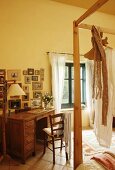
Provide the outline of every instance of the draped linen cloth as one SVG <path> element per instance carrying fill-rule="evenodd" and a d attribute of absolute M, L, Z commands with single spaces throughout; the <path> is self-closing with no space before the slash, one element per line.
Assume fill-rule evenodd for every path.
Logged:
<path fill-rule="evenodd" d="M 106 56 L 106 61 L 108 73 L 108 105 L 107 120 L 107 124 L 106 126 L 102 125 L 102 98 L 98 99 L 94 99 L 95 118 L 94 123 L 94 131 L 96 135 L 98 141 L 100 145 L 107 147 L 110 147 L 111 143 L 112 135 L 112 124 L 113 116 L 115 113 L 115 97 L 114 92 L 115 84 L 114 80 L 115 81 L 113 76 L 114 76 L 115 59 L 115 52 L 114 50 L 110 48 L 106 48 L 105 50 Z"/>
<path fill-rule="evenodd" d="M 103 125 L 107 125 L 107 120 L 108 104 L 108 78 L 106 62 L 106 57 L 102 41 L 101 33 L 94 27 L 96 26 L 92 26 L 92 31 L 91 29 L 92 35 L 92 41 L 94 56 L 94 68 L 93 85 L 93 98 L 96 99 L 100 98 L 101 99 L 102 97 L 102 123 Z M 102 73 L 102 78 L 101 76 Z"/>

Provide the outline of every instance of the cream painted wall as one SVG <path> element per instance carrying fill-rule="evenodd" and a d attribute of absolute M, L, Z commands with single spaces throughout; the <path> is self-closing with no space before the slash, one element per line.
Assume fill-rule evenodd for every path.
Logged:
<path fill-rule="evenodd" d="M 48 57 L 46 54 L 47 51 L 66 52 L 72 53 L 73 49 L 73 21 L 80 17 L 86 10 L 79 8 L 47 0 L 2 0 L 0 3 L 0 68 L 11 69 L 21 69 L 21 70 L 29 68 L 33 68 L 37 69 L 41 68 L 45 68 L 45 76 L 44 87 L 43 91 L 51 91 L 51 81 L 50 66 Z M 109 28 L 115 28 L 115 18 L 114 16 L 96 12 L 85 20 L 84 23 L 92 24 Z M 80 54 L 86 53 L 91 47 L 91 43 L 90 41 L 91 35 L 90 31 L 80 30 Z M 108 40 L 110 46 L 115 48 L 115 36 L 111 35 L 107 35 L 109 39 Z"/>

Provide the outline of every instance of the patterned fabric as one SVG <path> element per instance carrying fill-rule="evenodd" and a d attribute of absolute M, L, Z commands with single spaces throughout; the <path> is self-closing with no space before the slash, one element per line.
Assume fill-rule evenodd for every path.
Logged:
<path fill-rule="evenodd" d="M 108 78 L 106 62 L 106 55 L 103 47 L 101 35 L 99 31 L 94 27 L 96 26 L 92 26 L 92 31 L 91 29 L 92 35 L 92 42 L 94 53 L 94 69 L 93 86 L 93 98 L 98 99 L 98 98 L 102 98 L 102 125 L 107 125 L 107 120 L 108 104 Z M 101 76 L 101 72 L 102 74 L 102 79 Z"/>

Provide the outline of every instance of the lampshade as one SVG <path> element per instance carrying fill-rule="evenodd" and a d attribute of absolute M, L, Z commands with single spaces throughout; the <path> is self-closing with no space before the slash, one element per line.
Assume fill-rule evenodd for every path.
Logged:
<path fill-rule="evenodd" d="M 22 88 L 18 85 L 20 84 L 14 83 L 12 84 L 11 85 L 8 90 L 7 96 L 10 97 L 11 96 L 15 96 L 26 95 Z"/>

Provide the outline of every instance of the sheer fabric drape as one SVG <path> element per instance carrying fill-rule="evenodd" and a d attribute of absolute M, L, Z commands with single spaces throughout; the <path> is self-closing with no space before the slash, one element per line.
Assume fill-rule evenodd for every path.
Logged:
<path fill-rule="evenodd" d="M 64 83 L 65 69 L 65 65 L 66 55 L 51 53 L 50 52 L 49 56 L 52 69 L 52 92 L 54 99 L 54 105 L 56 113 L 59 113 L 61 109 L 61 105 L 63 93 Z"/>
<path fill-rule="evenodd" d="M 92 90 L 93 76 L 93 61 L 89 60 L 87 60 L 86 63 L 86 98 L 87 104 L 86 102 L 87 107 L 87 111 L 89 115 L 89 119 L 90 125 L 91 127 L 94 123 L 94 109 L 92 95 Z"/>

